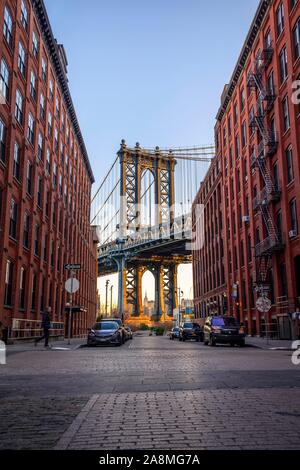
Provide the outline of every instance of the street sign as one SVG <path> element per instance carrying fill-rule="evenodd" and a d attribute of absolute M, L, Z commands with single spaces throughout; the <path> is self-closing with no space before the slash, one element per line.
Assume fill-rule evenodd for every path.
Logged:
<path fill-rule="evenodd" d="M 66 281 L 65 285 L 65 289 L 66 289 L 68 293 L 72 294 L 76 293 L 79 289 L 79 281 L 75 278 L 70 278 Z"/>
<path fill-rule="evenodd" d="M 81 268 L 81 264 L 66 264 L 65 267 L 66 270 L 80 270 Z"/>
<path fill-rule="evenodd" d="M 259 297 L 256 302 L 256 309 L 262 313 L 268 313 L 272 306 L 272 303 L 270 299 L 266 297 Z"/>

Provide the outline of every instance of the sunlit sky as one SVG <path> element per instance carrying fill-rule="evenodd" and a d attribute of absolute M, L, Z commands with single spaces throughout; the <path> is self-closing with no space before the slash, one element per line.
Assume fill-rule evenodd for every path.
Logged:
<path fill-rule="evenodd" d="M 123 138 L 132 146 L 138 141 L 145 147 L 170 147 L 199 145 L 212 143 L 215 118 L 224 84 L 229 80 L 259 1 L 255 0 L 216 0 L 212 2 L 200 0 L 45 0 L 54 35 L 60 43 L 64 44 L 69 62 L 68 73 L 70 88 L 96 180 L 94 191 L 110 166 Z M 185 267 L 178 278 L 186 297 L 191 297 L 192 276 L 190 268 Z M 147 288 L 149 298 L 153 298 L 153 283 L 145 280 L 144 292 Z M 101 279 L 102 293 L 105 279 Z"/>

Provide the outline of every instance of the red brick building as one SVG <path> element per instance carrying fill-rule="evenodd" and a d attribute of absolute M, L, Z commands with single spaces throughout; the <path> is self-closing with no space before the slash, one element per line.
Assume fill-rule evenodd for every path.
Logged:
<path fill-rule="evenodd" d="M 68 87 L 66 54 L 62 45 L 58 44 L 54 38 L 43 0 L 1 0 L 0 17 L 0 242 L 0 319 L 12 337 L 32 336 L 38 332 L 41 311 L 50 305 L 54 314 L 55 327 L 58 331 L 66 321 L 65 307 L 68 299 L 64 286 L 68 273 L 63 266 L 68 263 L 82 263 L 82 268 L 78 275 L 80 289 L 73 300 L 75 305 L 81 307 L 81 311 L 74 315 L 73 328 L 74 335 L 83 334 L 96 317 L 96 247 L 89 222 L 91 189 L 94 179 Z"/>
<path fill-rule="evenodd" d="M 221 158 L 215 158 L 211 165 L 205 178 L 195 198 L 193 205 L 193 231 L 196 235 L 197 240 L 201 239 L 201 233 L 203 238 L 204 243 L 197 243 L 193 252 L 194 305 L 196 318 L 204 318 L 209 314 L 222 314 L 226 312 L 227 308 L 227 292 L 225 280 L 224 241 L 221 235 L 223 230 L 222 197 L 222 189 Z M 197 206 L 202 214 L 202 219 L 200 223 L 203 227 L 197 225 Z M 201 212 L 200 205 L 203 207 L 203 213 Z"/>
<path fill-rule="evenodd" d="M 217 158 L 221 160 L 222 183 L 221 208 L 225 225 L 222 234 L 224 245 L 225 281 L 227 285 L 228 310 L 245 323 L 248 334 L 265 334 L 268 329 L 283 337 L 291 337 L 291 327 L 295 330 L 296 324 L 289 315 L 298 309 L 300 294 L 300 245 L 298 224 L 300 213 L 300 107 L 293 98 L 295 82 L 300 76 L 300 0 L 261 0 L 229 84 L 224 89 L 215 127 Z M 265 294 L 271 299 L 272 307 L 269 313 L 260 313 L 256 308 L 256 298 Z"/>

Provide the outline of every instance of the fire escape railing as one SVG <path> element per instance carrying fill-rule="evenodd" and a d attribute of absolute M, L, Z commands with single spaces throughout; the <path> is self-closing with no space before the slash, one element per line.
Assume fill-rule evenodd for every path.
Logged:
<path fill-rule="evenodd" d="M 276 130 L 268 128 L 267 121 L 267 117 L 273 106 L 276 99 L 275 88 L 265 85 L 265 72 L 272 59 L 274 52 L 272 44 L 268 44 L 258 56 L 254 67 L 248 75 L 247 82 L 249 90 L 254 90 L 257 94 L 257 99 L 256 108 L 250 119 L 249 125 L 252 131 L 257 130 L 261 138 L 260 142 L 250 158 L 250 163 L 253 170 L 258 169 L 264 182 L 264 186 L 261 192 L 255 196 L 253 203 L 254 210 L 261 213 L 267 235 L 265 239 L 257 243 L 255 247 L 255 254 L 257 262 L 256 267 L 256 283 L 259 288 L 263 288 L 267 284 L 268 274 L 272 264 L 272 257 L 274 253 L 280 251 L 283 245 L 281 237 L 273 220 L 270 208 L 271 203 L 280 199 L 281 193 L 279 184 L 275 183 L 269 171 L 267 163 L 267 159 L 276 153 L 278 146 L 278 140 Z"/>

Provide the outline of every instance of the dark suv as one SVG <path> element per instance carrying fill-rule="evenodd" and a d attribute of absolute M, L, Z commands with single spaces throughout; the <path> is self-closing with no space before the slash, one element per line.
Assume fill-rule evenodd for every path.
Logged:
<path fill-rule="evenodd" d="M 207 317 L 204 327 L 204 344 L 214 346 L 218 343 L 225 344 L 230 344 L 232 347 L 236 344 L 240 346 L 245 346 L 245 334 L 241 331 L 239 322 L 233 317 L 228 317 L 217 316 L 213 317 Z"/>
<path fill-rule="evenodd" d="M 199 324 L 190 322 L 185 322 L 180 326 L 179 331 L 179 341 L 183 341 L 195 339 L 198 342 L 203 341 L 203 333 L 202 329 Z"/>

